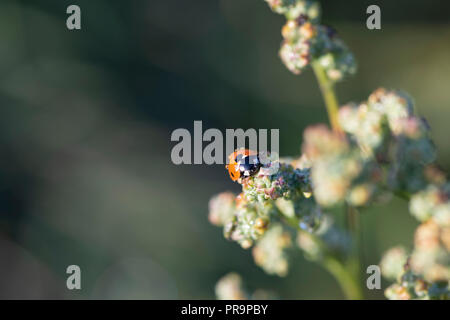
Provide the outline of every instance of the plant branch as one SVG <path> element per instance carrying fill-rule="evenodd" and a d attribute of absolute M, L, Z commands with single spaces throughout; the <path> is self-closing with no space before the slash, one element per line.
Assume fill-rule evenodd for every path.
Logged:
<path fill-rule="evenodd" d="M 354 244 L 352 252 L 351 266 L 356 278 L 357 277 L 360 280 L 362 280 L 361 267 L 363 265 L 364 257 L 363 253 L 362 232 L 361 219 L 359 211 L 354 207 L 350 205 L 347 205 L 348 230 L 350 233 Z"/>
<path fill-rule="evenodd" d="M 320 237 L 313 234 L 309 234 L 319 246 L 324 254 L 322 258 L 315 261 L 318 263 L 334 276 L 348 300 L 359 300 L 363 299 L 363 294 L 360 286 L 359 285 L 359 277 L 350 271 L 354 261 L 354 259 L 350 259 L 348 265 L 342 262 L 328 253 L 327 247 Z M 307 232 L 300 228 L 299 220 L 295 217 L 286 217 L 279 209 L 275 207 L 277 209 L 279 217 L 289 225 L 299 232 Z"/>
<path fill-rule="evenodd" d="M 324 267 L 336 278 L 348 299 L 363 299 L 363 294 L 359 283 L 361 280 L 361 270 L 362 248 L 360 248 L 360 235 L 359 214 L 354 207 L 349 206 L 347 213 L 347 226 L 355 243 L 355 248 L 347 264 L 344 264 L 330 255 L 326 255 L 321 262 Z M 317 62 L 313 62 L 312 67 L 316 77 L 323 96 L 330 123 L 334 131 L 342 134 L 343 132 L 338 120 L 339 103 L 335 91 L 334 85 L 329 79 L 323 67 Z"/>
<path fill-rule="evenodd" d="M 359 284 L 359 278 L 354 276 L 350 271 L 349 273 L 349 268 L 338 260 L 332 257 L 328 256 L 323 259 L 321 263 L 324 267 L 326 269 L 335 277 L 344 293 L 349 300 L 359 300 L 363 299 L 363 294 Z"/>
<path fill-rule="evenodd" d="M 312 67 L 315 74 L 324 99 L 326 108 L 328 115 L 330 123 L 334 131 L 341 133 L 342 131 L 338 119 L 338 113 L 339 105 L 334 88 L 334 84 L 330 81 L 323 68 L 318 62 L 313 62 Z"/>

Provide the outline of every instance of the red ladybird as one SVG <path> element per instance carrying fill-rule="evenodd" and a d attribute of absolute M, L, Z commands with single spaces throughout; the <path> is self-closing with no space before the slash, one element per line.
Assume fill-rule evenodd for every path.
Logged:
<path fill-rule="evenodd" d="M 246 149 L 239 149 L 229 155 L 229 163 L 226 167 L 232 180 L 235 181 L 242 177 L 246 178 L 254 175 L 258 172 L 262 165 L 258 156 L 257 152 Z"/>

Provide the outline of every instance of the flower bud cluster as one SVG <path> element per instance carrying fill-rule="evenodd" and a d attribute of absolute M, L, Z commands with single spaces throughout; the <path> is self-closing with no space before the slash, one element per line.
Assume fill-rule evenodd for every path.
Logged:
<path fill-rule="evenodd" d="M 384 277 L 392 281 L 396 281 L 400 280 L 401 276 L 403 275 L 404 267 L 408 260 L 408 253 L 406 249 L 402 246 L 398 246 L 390 249 L 385 253 L 380 263 L 381 272 Z"/>
<path fill-rule="evenodd" d="M 446 282 L 439 282 L 431 283 L 427 281 L 420 275 L 414 272 L 411 268 L 408 262 L 406 262 L 401 273 L 398 277 L 397 282 L 388 287 L 385 291 L 385 295 L 388 299 L 393 300 L 446 300 L 450 298 L 450 291 Z"/>
<path fill-rule="evenodd" d="M 216 295 L 217 299 L 222 300 L 273 300 L 278 298 L 270 291 L 259 289 L 254 290 L 253 293 L 250 294 L 249 290 L 244 286 L 244 282 L 239 274 L 232 272 L 225 275 L 216 283 L 215 290 Z"/>
<path fill-rule="evenodd" d="M 297 219 L 299 223 L 298 227 L 305 230 L 314 231 L 320 224 L 322 217 L 322 212 L 312 195 L 312 188 L 309 168 L 294 168 L 291 164 L 285 163 L 279 163 L 278 170 L 275 174 L 271 174 L 267 175 L 262 172 L 252 177 L 245 179 L 242 183 L 243 194 L 248 203 L 257 202 L 261 204 L 274 203 L 279 213 L 290 219 Z"/>
<path fill-rule="evenodd" d="M 265 0 L 271 9 L 276 13 L 285 15 L 289 19 L 295 19 L 302 15 L 308 16 L 311 20 L 316 21 L 320 18 L 321 11 L 320 6 L 318 2 L 314 0 Z"/>
<path fill-rule="evenodd" d="M 235 213 L 236 207 L 236 196 L 231 192 L 223 192 L 211 198 L 209 202 L 209 215 L 208 217 L 211 224 L 218 226 L 223 226 L 232 219 Z"/>
<path fill-rule="evenodd" d="M 406 196 L 413 193 L 410 203 L 410 211 L 422 224 L 416 231 L 415 246 L 410 259 L 410 271 L 428 283 L 428 287 L 439 296 L 448 286 L 450 278 L 450 227 L 450 187 L 445 182 L 445 176 L 434 166 L 435 152 L 433 144 L 429 137 L 429 128 L 424 120 L 414 115 L 412 101 L 405 95 L 397 92 L 379 89 L 370 96 L 368 101 L 358 106 L 349 105 L 340 109 L 339 116 L 340 124 L 349 137 L 350 143 L 355 142 L 361 151 L 358 163 L 365 163 L 366 167 L 379 169 L 371 172 L 379 179 L 371 180 L 361 179 L 362 175 L 347 175 L 345 170 L 341 169 L 338 176 L 335 180 L 328 178 L 327 183 L 322 182 L 328 177 L 333 177 L 333 166 L 338 166 L 341 161 L 338 150 L 342 150 L 346 154 L 351 153 L 336 134 L 311 134 L 305 139 L 307 143 L 306 150 L 308 156 L 323 159 L 322 154 L 334 155 L 321 167 L 316 159 L 311 171 L 313 189 L 315 197 L 322 206 L 327 206 L 335 200 L 343 200 L 342 196 L 338 199 L 335 194 L 347 194 L 346 200 L 355 191 L 349 191 L 356 181 L 366 181 L 363 185 L 368 186 L 368 190 L 387 189 Z M 386 256 L 382 263 L 385 275 L 390 278 L 394 277 L 398 279 L 405 253 L 397 250 L 393 260 L 392 252 Z M 409 292 L 401 282 L 393 287 L 401 291 L 392 290 L 388 292 L 405 292 L 405 297 L 420 298 L 421 294 Z M 322 185 L 324 190 L 347 190 L 334 193 L 323 199 L 320 192 Z M 366 199 L 366 195 L 371 192 L 361 192 L 360 199 Z"/>
<path fill-rule="evenodd" d="M 423 277 L 430 282 L 446 282 L 450 281 L 450 225 L 442 226 L 435 222 L 434 219 L 429 219 L 428 221 L 421 224 L 416 230 L 414 240 L 414 250 L 411 256 L 410 264 L 413 271 L 424 276 Z"/>
<path fill-rule="evenodd" d="M 249 202 L 244 199 L 242 194 L 236 198 L 236 203 L 233 216 L 224 225 L 224 234 L 225 238 L 238 242 L 244 249 L 250 248 L 254 243 L 256 241 L 260 239 L 268 229 L 269 224 L 277 212 L 277 211 L 273 204 L 269 202 L 262 203 L 256 202 Z"/>
<path fill-rule="evenodd" d="M 244 290 L 241 276 L 236 273 L 229 273 L 221 278 L 217 283 L 215 288 L 215 292 L 218 300 L 248 300 L 248 293 Z"/>
<path fill-rule="evenodd" d="M 410 271 L 427 283 L 428 293 L 427 298 L 449 298 L 450 292 L 450 217 L 449 184 L 444 184 L 438 185 L 432 184 L 412 196 L 409 205 L 411 214 L 422 222 L 416 230 L 414 240 L 414 247 L 412 252 L 409 256 L 408 267 Z M 397 274 L 401 264 L 406 258 L 406 251 L 394 248 L 387 252 L 383 258 L 381 264 L 383 275 L 392 280 L 395 269 Z M 388 298 L 399 298 L 400 292 L 405 290 L 403 285 L 396 283 L 392 287 L 386 294 Z M 419 298 L 413 295 L 409 292 L 411 298 Z M 401 281 L 397 275 L 396 280 Z"/>
<path fill-rule="evenodd" d="M 412 215 L 422 222 L 426 221 L 431 218 L 443 227 L 446 226 L 450 226 L 450 184 L 445 184 L 440 186 L 434 185 L 430 185 L 422 191 L 415 194 L 411 197 L 409 208 Z"/>
<path fill-rule="evenodd" d="M 385 169 L 388 187 L 392 190 L 400 190 L 404 192 L 414 192 L 422 189 L 428 184 L 424 168 L 435 160 L 435 148 L 429 137 L 429 129 L 425 121 L 414 114 L 412 101 L 404 93 L 379 89 L 370 95 L 368 101 L 358 105 L 348 105 L 341 108 L 339 112 L 339 122 L 346 133 L 356 142 L 363 152 L 363 156 L 375 158 L 378 164 Z"/>
<path fill-rule="evenodd" d="M 370 96 L 367 102 L 357 106 L 346 106 L 340 110 L 340 122 L 344 129 L 369 157 L 373 157 L 387 175 L 384 183 L 392 192 L 404 195 L 408 198 L 412 194 L 409 204 L 410 213 L 423 223 L 416 229 L 414 247 L 409 259 L 408 272 L 402 274 L 413 274 L 426 282 L 428 287 L 435 290 L 436 286 L 442 289 L 436 290 L 440 294 L 444 288 L 448 288 L 450 276 L 450 185 L 445 183 L 445 176 L 433 165 L 436 155 L 434 146 L 429 136 L 429 127 L 423 119 L 415 115 L 412 102 L 405 94 L 379 89 Z M 398 272 L 400 263 L 405 257 L 405 252 L 394 248 L 386 254 L 382 261 L 382 268 L 386 277 L 399 279 Z M 398 282 L 385 294 L 389 297 L 404 298 L 424 298 L 408 289 L 402 283 Z M 414 287 L 409 283 L 409 289 Z"/>
<path fill-rule="evenodd" d="M 312 188 L 315 199 L 321 207 L 332 207 L 346 202 L 355 207 L 366 205 L 371 201 L 383 198 L 388 191 L 396 193 L 401 192 L 409 193 L 423 189 L 428 183 L 426 168 L 433 163 L 435 156 L 433 144 L 429 137 L 429 130 L 424 121 L 413 113 L 412 102 L 403 94 L 383 89 L 379 89 L 372 94 L 367 101 L 358 105 L 354 104 L 345 106 L 339 110 L 339 122 L 345 133 L 334 132 L 323 125 L 313 126 L 306 129 L 304 134 L 303 153 L 312 163 L 310 174 Z"/>
<path fill-rule="evenodd" d="M 280 51 L 280 58 L 289 70 L 295 74 L 301 73 L 306 67 L 312 63 L 318 63 L 323 69 L 331 82 L 336 82 L 342 80 L 347 74 L 353 74 L 356 70 L 356 62 L 352 53 L 338 36 L 335 30 L 331 27 L 319 24 L 320 16 L 320 9 L 319 5 L 316 1 L 306 0 L 266 0 L 273 11 L 286 15 L 287 21 L 282 30 L 283 41 Z"/>
<path fill-rule="evenodd" d="M 277 172 L 273 174 L 265 169 L 275 163 L 269 163 L 254 176 L 237 180 L 242 186 L 242 193 L 236 196 L 228 191 L 215 196 L 210 200 L 209 209 L 209 222 L 224 228 L 224 236 L 228 239 L 238 242 L 245 250 L 255 244 L 253 251 L 253 256 L 256 264 L 262 267 L 267 273 L 283 276 L 287 273 L 288 267 L 287 255 L 285 249 L 291 246 L 290 236 L 277 221 L 284 219 L 295 219 L 299 227 L 305 230 L 313 231 L 319 226 L 322 218 L 322 213 L 311 194 L 311 188 L 309 174 L 309 169 L 299 169 L 285 163 L 277 163 Z"/>
<path fill-rule="evenodd" d="M 388 299 L 393 300 L 427 300 L 430 298 L 428 292 L 429 284 L 425 281 L 419 276 L 415 274 L 410 270 L 405 270 L 401 275 L 398 283 L 396 283 L 388 287 L 385 291 L 385 295 Z"/>
<path fill-rule="evenodd" d="M 288 257 L 286 251 L 291 245 L 291 237 L 289 233 L 283 230 L 283 227 L 279 224 L 272 226 L 265 234 L 262 238 L 254 247 L 252 251 L 255 263 L 269 274 L 275 274 L 279 276 L 285 276 L 288 271 Z"/>
<path fill-rule="evenodd" d="M 381 177 L 381 173 L 380 168 L 373 159 L 369 159 L 362 153 L 360 148 L 349 140 L 343 135 L 332 131 L 323 125 L 309 127 L 305 130 L 303 148 L 304 155 L 312 161 L 311 176 L 314 196 L 318 204 L 324 207 L 333 207 L 346 201 L 353 206 L 361 206 L 367 204 L 372 197 L 376 194 Z"/>
<path fill-rule="evenodd" d="M 243 188 L 243 193 L 246 200 L 253 201 L 263 202 L 267 200 L 275 200 L 282 197 L 288 199 L 293 199 L 311 192 L 310 175 L 309 169 L 295 169 L 290 164 L 280 163 L 278 171 L 275 174 L 267 175 L 261 172 L 259 174 L 244 180 L 242 184 Z"/>
<path fill-rule="evenodd" d="M 385 294 L 389 299 L 409 299 L 426 298 L 435 299 L 450 298 L 450 209 L 448 194 L 448 185 L 443 185 L 439 187 L 433 185 L 412 196 L 410 203 L 410 212 L 423 223 L 416 230 L 414 240 L 414 248 L 408 259 L 407 270 L 402 272 L 402 266 L 407 258 L 407 254 L 404 249 L 394 248 L 385 253 L 381 263 L 382 272 L 384 276 L 392 280 L 397 280 Z M 427 295 L 423 297 L 410 289 L 416 287 L 410 283 L 405 283 L 404 274 L 414 274 L 407 279 L 412 279 L 417 282 L 420 277 L 420 283 L 426 283 Z"/>

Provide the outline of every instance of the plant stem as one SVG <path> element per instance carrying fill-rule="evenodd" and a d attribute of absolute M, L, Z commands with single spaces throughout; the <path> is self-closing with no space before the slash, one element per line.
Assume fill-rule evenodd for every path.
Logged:
<path fill-rule="evenodd" d="M 363 295 L 362 290 L 359 284 L 361 280 L 360 270 L 361 254 L 359 246 L 359 218 L 357 210 L 349 206 L 348 215 L 349 228 L 357 245 L 353 254 L 345 264 L 330 255 L 325 255 L 320 262 L 337 280 L 348 299 L 354 300 L 363 299 Z M 338 115 L 339 105 L 333 84 L 329 79 L 323 67 L 317 62 L 313 62 L 312 67 L 316 77 L 323 96 L 330 123 L 333 130 L 340 134 L 344 134 L 338 120 Z M 295 222 L 290 224 L 295 225 Z M 319 238 L 317 240 L 321 242 Z"/>
<path fill-rule="evenodd" d="M 315 261 L 320 264 L 335 277 L 346 297 L 350 300 L 359 300 L 363 299 L 363 294 L 360 286 L 359 285 L 360 278 L 353 272 L 351 272 L 355 263 L 355 259 L 350 259 L 346 265 L 328 253 L 326 244 L 316 235 L 310 234 L 321 248 L 325 255 L 319 260 Z M 286 217 L 279 209 L 275 207 L 277 209 L 279 217 L 299 232 L 307 232 L 300 228 L 299 220 L 295 217 Z"/>
<path fill-rule="evenodd" d="M 323 266 L 336 278 L 346 295 L 348 299 L 363 299 L 363 294 L 359 283 L 361 280 L 360 268 L 361 258 L 359 231 L 359 214 L 354 207 L 349 207 L 347 213 L 348 227 L 356 244 L 355 249 L 347 264 L 345 265 L 333 257 L 327 256 L 322 261 Z M 338 120 L 338 115 L 339 105 L 333 84 L 329 79 L 323 67 L 317 62 L 313 62 L 312 67 L 316 77 L 325 102 L 326 108 L 331 126 L 336 133 L 344 134 Z"/>
<path fill-rule="evenodd" d="M 339 123 L 338 118 L 338 113 L 339 105 L 334 88 L 334 84 L 330 81 L 323 68 L 318 62 L 313 62 L 312 67 L 315 74 L 324 99 L 326 108 L 328 115 L 330 123 L 334 131 L 342 133 L 342 130 Z"/>
<path fill-rule="evenodd" d="M 395 195 L 400 198 L 404 200 L 409 201 L 411 198 L 411 194 L 406 191 L 397 190 L 399 191 L 395 191 L 394 194 Z"/>
<path fill-rule="evenodd" d="M 358 282 L 359 278 L 354 276 L 350 271 L 349 273 L 349 268 L 336 259 L 329 257 L 325 257 L 322 264 L 335 278 L 338 282 L 344 293 L 349 300 L 359 300 L 363 299 L 363 295 L 360 287 Z"/>
<path fill-rule="evenodd" d="M 350 267 L 351 267 L 354 274 L 357 279 L 362 280 L 361 267 L 364 260 L 363 254 L 362 239 L 362 232 L 361 227 L 360 214 L 358 210 L 354 207 L 350 205 L 347 205 L 348 232 L 349 230 L 354 244 L 352 252 L 351 263 Z"/>

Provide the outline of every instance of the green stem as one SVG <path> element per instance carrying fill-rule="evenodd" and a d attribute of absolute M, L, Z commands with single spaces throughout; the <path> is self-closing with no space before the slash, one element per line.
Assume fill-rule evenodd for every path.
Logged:
<path fill-rule="evenodd" d="M 347 298 L 350 300 L 359 300 L 363 299 L 363 294 L 359 284 L 359 278 L 354 276 L 349 270 L 350 268 L 339 261 L 331 257 L 327 257 L 322 261 L 322 265 L 335 277 Z"/>
<path fill-rule="evenodd" d="M 335 91 L 333 83 L 329 79 L 325 71 L 321 65 L 317 62 L 313 62 L 312 67 L 315 74 L 321 90 L 325 103 L 330 123 L 333 129 L 337 132 L 342 132 L 338 119 L 338 115 L 339 105 Z"/>
<path fill-rule="evenodd" d="M 361 281 L 362 280 L 361 267 L 364 260 L 363 254 L 362 239 L 362 232 L 361 228 L 360 214 L 358 210 L 354 207 L 350 205 L 347 205 L 348 230 L 350 233 L 354 244 L 352 254 L 351 264 L 352 270 L 356 277 Z"/>
<path fill-rule="evenodd" d="M 325 269 L 333 275 L 339 284 L 347 299 L 352 300 L 359 300 L 363 299 L 363 294 L 360 286 L 359 285 L 359 278 L 354 272 L 350 272 L 355 268 L 351 268 L 355 265 L 354 259 L 350 259 L 347 265 L 327 253 L 327 248 L 325 243 L 318 237 L 314 235 L 311 235 L 316 243 L 320 246 L 322 251 L 325 253 L 323 258 L 317 262 L 322 265 Z M 286 217 L 279 209 L 275 207 L 278 211 L 279 217 L 299 232 L 307 232 L 300 228 L 298 219 L 295 217 Z"/>
<path fill-rule="evenodd" d="M 397 190 L 399 191 L 395 191 L 394 194 L 395 195 L 400 198 L 404 200 L 409 201 L 411 198 L 411 194 L 406 191 Z"/>
<path fill-rule="evenodd" d="M 357 210 L 350 207 L 347 213 L 348 223 L 348 227 L 356 243 L 355 250 L 349 259 L 347 264 L 344 264 L 338 260 L 328 255 L 321 261 L 323 266 L 336 278 L 348 299 L 362 299 L 363 295 L 362 290 L 359 284 L 361 280 L 360 268 L 361 256 L 361 252 L 359 246 L 359 216 Z M 328 77 L 323 67 L 317 62 L 313 62 L 312 67 L 316 77 L 325 102 L 326 108 L 331 126 L 335 132 L 342 134 L 343 132 L 338 119 L 339 104 L 332 81 Z"/>

